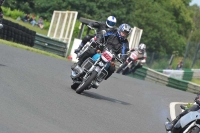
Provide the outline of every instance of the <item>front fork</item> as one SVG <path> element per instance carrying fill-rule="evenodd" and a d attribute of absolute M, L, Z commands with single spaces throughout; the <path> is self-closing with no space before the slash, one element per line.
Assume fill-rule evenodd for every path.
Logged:
<path fill-rule="evenodd" d="M 131 61 L 126 65 L 127 66 L 123 68 L 123 71 L 127 69 L 129 66 L 129 69 L 133 61 Z"/>

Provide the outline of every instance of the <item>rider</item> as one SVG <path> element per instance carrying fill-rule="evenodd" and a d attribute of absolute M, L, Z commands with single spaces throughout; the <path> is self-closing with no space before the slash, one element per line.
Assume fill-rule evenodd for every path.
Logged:
<path fill-rule="evenodd" d="M 129 54 L 127 55 L 130 56 L 131 52 L 136 51 L 137 51 L 138 55 L 138 64 L 131 69 L 127 72 L 125 73 L 128 74 L 132 72 L 133 74 L 138 68 L 142 68 L 142 67 L 144 63 L 145 65 L 147 56 L 146 51 L 146 45 L 143 43 L 142 43 L 138 45 L 138 48 L 135 48 L 131 49 Z"/>
<path fill-rule="evenodd" d="M 135 66 L 131 71 L 133 74 L 137 69 L 142 68 L 142 67 L 146 62 L 147 55 L 146 50 L 146 45 L 143 43 L 142 43 L 138 45 L 138 49 L 132 49 L 131 51 L 137 50 L 139 54 L 138 57 L 143 59 L 139 60 L 137 61 L 139 61 L 138 65 Z"/>
<path fill-rule="evenodd" d="M 104 34 L 106 43 L 106 47 L 110 50 L 112 50 L 116 55 L 120 53 L 121 53 L 122 50 L 121 50 L 124 43 L 128 43 L 127 37 L 129 36 L 132 30 L 130 26 L 131 25 L 125 24 L 121 24 L 118 29 L 117 32 L 109 31 L 106 32 L 106 34 Z M 83 61 L 89 57 L 92 57 L 95 53 L 96 55 L 96 51 L 95 51 L 91 49 L 87 49 L 89 50 L 85 52 L 85 54 L 80 57 L 78 62 L 77 65 L 81 65 Z M 109 66 L 107 70 L 108 72 L 108 74 L 106 78 L 105 79 L 105 80 L 109 78 L 115 70 L 115 65 L 113 65 L 113 61 L 110 66 Z M 73 69 L 76 67 L 74 66 L 71 68 Z M 100 41 L 103 41 L 103 37 L 102 40 Z"/>
<path fill-rule="evenodd" d="M 107 22 L 93 22 L 89 23 L 90 26 L 96 28 L 97 28 L 97 36 L 101 35 L 101 31 L 104 30 L 113 30 L 116 28 L 114 27 L 117 22 L 116 18 L 113 16 L 109 16 L 106 21 Z M 86 35 L 82 40 L 81 44 L 79 46 L 74 52 L 77 54 L 83 47 L 88 41 L 91 41 L 89 40 L 95 36 L 96 35 Z M 98 36 L 97 38 L 99 38 Z"/>
<path fill-rule="evenodd" d="M 200 109 L 200 93 L 198 93 L 194 101 L 197 103 L 195 104 L 191 107 L 190 108 L 185 110 L 180 114 L 172 121 L 171 122 L 167 122 L 165 123 L 165 127 L 167 131 L 171 131 L 176 123 L 177 123 L 180 118 L 191 111 L 196 111 Z"/>

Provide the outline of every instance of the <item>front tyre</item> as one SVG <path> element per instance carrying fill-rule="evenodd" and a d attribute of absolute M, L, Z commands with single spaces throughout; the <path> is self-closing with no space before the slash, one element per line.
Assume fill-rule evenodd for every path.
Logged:
<path fill-rule="evenodd" d="M 98 73 L 99 72 L 93 71 L 86 81 L 84 83 L 80 84 L 78 88 L 76 89 L 76 93 L 79 94 L 81 94 L 85 89 L 86 88 L 87 88 L 96 77 Z"/>
<path fill-rule="evenodd" d="M 192 128 L 186 133 L 200 133 L 200 128 L 196 126 Z"/>

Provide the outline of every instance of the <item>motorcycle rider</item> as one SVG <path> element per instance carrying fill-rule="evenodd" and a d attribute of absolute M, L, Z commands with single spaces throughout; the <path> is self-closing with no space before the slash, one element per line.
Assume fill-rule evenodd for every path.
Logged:
<path fill-rule="evenodd" d="M 138 48 L 135 48 L 131 49 L 128 55 L 128 58 L 130 56 L 131 52 L 136 51 L 138 52 L 138 64 L 131 69 L 130 68 L 128 72 L 125 73 L 128 74 L 132 72 L 133 74 L 137 69 L 142 68 L 143 64 L 147 63 L 146 62 L 147 55 L 146 50 L 146 45 L 144 43 L 140 43 L 138 46 Z M 120 72 L 119 70 L 118 74 Z"/>
<path fill-rule="evenodd" d="M 191 111 L 196 111 L 200 109 L 200 93 L 198 93 L 194 101 L 195 101 L 196 104 L 195 104 L 191 107 L 190 108 L 185 110 L 180 114 L 172 121 L 171 122 L 167 122 L 165 123 L 165 127 L 167 131 L 171 131 L 174 127 L 175 129 L 174 125 L 178 122 L 180 118 Z"/>
<path fill-rule="evenodd" d="M 134 67 L 131 71 L 133 74 L 137 69 L 142 68 L 142 67 L 146 62 L 147 55 L 146 50 L 146 45 L 144 43 L 140 43 L 142 44 L 139 44 L 138 49 L 132 49 L 131 51 L 137 50 L 139 54 L 139 59 L 141 55 L 142 58 L 144 59 L 139 60 L 139 61 L 138 65 Z"/>
<path fill-rule="evenodd" d="M 131 34 L 132 29 L 130 25 L 126 24 L 121 24 L 118 29 L 117 32 L 109 31 L 106 32 L 106 34 L 104 34 L 106 43 L 106 47 L 110 50 L 112 50 L 115 54 L 116 55 L 120 53 L 121 53 L 123 44 L 126 43 L 128 43 L 127 37 Z M 93 50 L 92 48 L 90 49 L 89 49 L 80 57 L 78 63 L 77 61 L 77 65 L 81 66 L 81 65 L 85 59 L 88 59 L 86 58 L 91 57 L 96 54 L 96 50 Z M 111 66 L 109 66 L 107 70 L 108 72 L 108 74 L 106 78 L 104 79 L 106 80 L 113 74 L 115 70 L 115 66 L 112 61 Z M 76 68 L 76 63 L 73 67 L 72 65 L 72 70 Z M 103 37 L 101 41 L 105 41 L 103 39 Z"/>
<path fill-rule="evenodd" d="M 101 36 L 101 31 L 104 30 L 108 30 L 106 31 L 111 30 L 115 30 L 117 29 L 113 26 L 115 26 L 117 22 L 117 19 L 113 16 L 109 16 L 106 21 L 107 22 L 93 22 L 89 23 L 90 26 L 96 28 L 97 28 L 97 38 L 101 38 L 98 36 Z M 86 43 L 92 39 L 95 35 L 86 35 L 82 40 L 81 45 L 80 43 L 79 47 L 73 52 L 77 54 L 83 47 Z"/>

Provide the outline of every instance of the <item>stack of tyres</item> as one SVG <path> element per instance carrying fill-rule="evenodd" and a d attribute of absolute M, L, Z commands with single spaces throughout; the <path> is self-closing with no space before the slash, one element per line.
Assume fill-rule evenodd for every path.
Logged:
<path fill-rule="evenodd" d="M 29 28 L 27 28 L 16 23 L 14 23 L 5 19 L 3 19 L 3 26 L 4 26 L 2 30 L 1 28 L 0 34 L 0 38 L 6 40 L 11 41 L 22 44 L 24 45 L 33 47 L 34 46 L 34 42 L 36 34 L 36 32 L 28 29 Z"/>
<path fill-rule="evenodd" d="M 6 40 L 7 38 L 8 29 L 8 25 L 6 24 L 8 24 L 8 20 L 3 20 L 2 24 L 3 22 L 3 27 L 2 32 L 3 30 L 2 35 L 2 39 Z"/>

